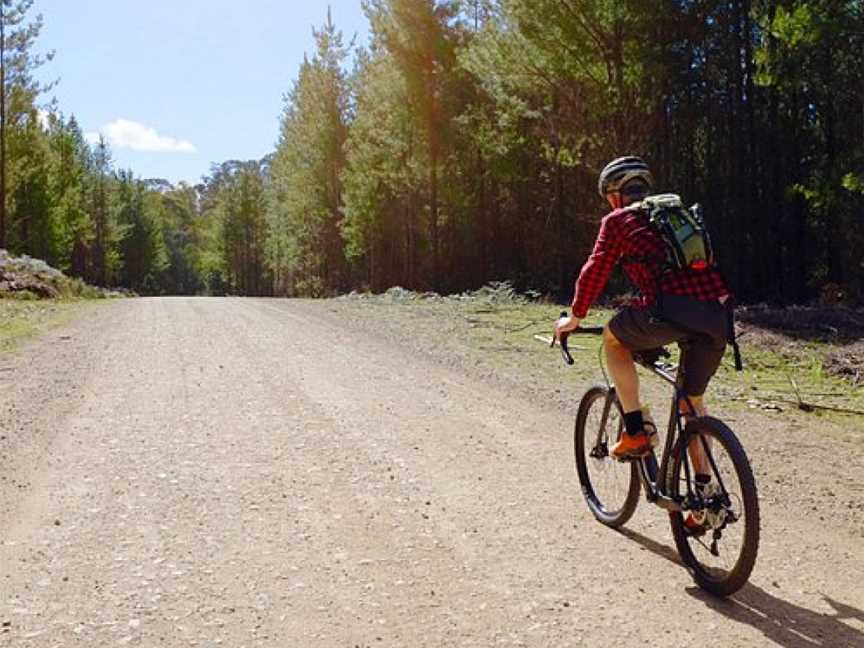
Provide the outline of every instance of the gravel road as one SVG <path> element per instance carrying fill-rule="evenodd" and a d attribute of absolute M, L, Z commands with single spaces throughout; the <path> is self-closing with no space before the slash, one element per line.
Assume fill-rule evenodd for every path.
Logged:
<path fill-rule="evenodd" d="M 596 524 L 580 497 L 572 464 L 571 419 L 566 413 L 425 358 L 386 337 L 360 330 L 322 303 L 282 300 L 162 298 L 117 301 L 0 361 L 0 646 L 294 647 L 607 646 L 864 646 L 864 550 L 861 537 L 796 502 L 794 480 L 777 500 L 763 500 L 763 541 L 752 583 L 729 601 L 702 594 L 677 560 L 665 513 L 643 502 L 624 535 Z M 837 466 L 801 460 L 799 489 L 811 489 L 811 476 L 840 468 L 840 477 L 861 484 L 860 464 L 841 461 Z"/>

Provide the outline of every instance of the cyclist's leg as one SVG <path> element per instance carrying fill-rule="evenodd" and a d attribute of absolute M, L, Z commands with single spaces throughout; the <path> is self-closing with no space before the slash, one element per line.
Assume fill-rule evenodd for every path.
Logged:
<path fill-rule="evenodd" d="M 696 475 L 710 475 L 710 468 L 705 451 L 701 442 L 697 439 L 693 439 L 689 444 L 688 449 L 692 464 Z M 702 395 L 688 395 L 686 399 L 679 400 L 679 407 L 686 420 L 707 415 L 707 408 L 705 407 Z M 706 439 L 709 448 L 710 450 L 711 439 Z M 695 415 L 690 409 L 690 404 L 692 404 Z"/>
<path fill-rule="evenodd" d="M 704 394 L 700 395 L 688 394 L 686 398 L 682 398 L 679 402 L 679 407 L 683 415 L 689 420 L 695 417 L 699 417 L 707 415 L 707 408 L 704 403 Z M 693 405 L 693 411 L 691 411 L 690 405 Z"/>
<path fill-rule="evenodd" d="M 641 436 L 645 431 L 651 436 L 656 429 L 648 417 L 643 417 L 643 410 L 639 396 L 639 383 L 632 352 L 660 347 L 681 338 L 681 331 L 652 317 L 646 309 L 626 308 L 614 316 L 604 332 L 604 344 L 609 370 L 616 386 L 616 390 L 624 412 L 624 421 L 628 436 L 622 437 L 617 445 L 612 448 L 612 454 L 619 458 L 642 455 L 650 449 L 650 444 Z"/>
<path fill-rule="evenodd" d="M 682 369 L 684 373 L 684 391 L 688 398 L 679 401 L 679 406 L 686 419 L 707 415 L 707 409 L 704 403 L 704 394 L 711 379 L 716 372 L 724 355 L 726 343 L 724 339 L 707 335 L 699 335 L 691 338 L 684 342 L 687 346 L 686 363 Z M 710 475 L 710 467 L 704 447 L 700 439 L 694 437 L 688 448 L 692 464 L 697 475 Z"/>
<path fill-rule="evenodd" d="M 626 414 L 640 409 L 639 394 L 639 380 L 631 350 L 624 345 L 614 334 L 607 325 L 604 331 L 603 339 L 608 369 L 613 379 L 618 397 L 623 409 Z"/>
<path fill-rule="evenodd" d="M 649 310 L 643 308 L 627 307 L 618 312 L 609 322 L 604 331 L 604 346 L 609 370 L 615 383 L 618 395 L 625 412 L 638 410 L 640 406 L 639 397 L 639 383 L 632 352 L 658 348 L 681 339 L 685 335 L 682 330 L 666 322 L 656 319 Z"/>
<path fill-rule="evenodd" d="M 684 393 L 688 396 L 679 401 L 680 410 L 687 420 L 708 414 L 703 397 L 709 383 L 719 365 L 725 350 L 725 341 L 703 335 L 684 340 L 679 344 L 686 345 L 685 365 L 681 369 L 684 373 Z M 712 452 L 712 440 L 707 435 L 695 435 L 688 445 L 688 453 L 693 470 L 694 485 L 697 491 L 703 493 L 712 479 L 712 471 L 707 452 Z M 696 516 L 693 512 L 689 512 L 684 522 L 685 534 L 697 536 L 705 533 L 705 516 Z"/>

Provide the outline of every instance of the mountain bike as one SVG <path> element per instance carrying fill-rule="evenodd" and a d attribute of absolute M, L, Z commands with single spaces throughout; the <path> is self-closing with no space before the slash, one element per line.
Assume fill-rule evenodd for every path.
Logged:
<path fill-rule="evenodd" d="M 668 363 L 671 353 L 664 348 L 633 353 L 636 362 L 673 387 L 669 418 L 659 463 L 654 451 L 640 458 L 623 460 L 614 459 L 608 451 L 624 431 L 624 415 L 615 390 L 601 364 L 606 384 L 592 387 L 582 397 L 576 418 L 574 434 L 575 463 L 583 494 L 594 518 L 614 529 L 626 524 L 636 510 L 641 486 L 648 501 L 668 511 L 673 535 L 679 555 L 698 585 L 714 595 L 728 596 L 740 589 L 748 580 L 757 558 L 760 530 L 758 494 L 750 463 L 741 444 L 731 429 L 718 418 L 685 416 L 679 403 L 684 402 L 694 411 L 683 390 L 683 358 L 687 351 L 686 340 L 682 344 L 678 367 Z M 560 340 L 562 354 L 567 365 L 575 364 L 565 336 Z M 581 327 L 569 334 L 602 335 L 602 327 Z M 711 479 L 707 484 L 696 480 L 695 460 L 701 465 L 702 475 L 708 469 Z"/>

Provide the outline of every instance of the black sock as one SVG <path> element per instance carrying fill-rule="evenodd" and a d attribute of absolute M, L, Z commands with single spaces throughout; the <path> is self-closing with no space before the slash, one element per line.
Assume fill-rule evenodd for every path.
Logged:
<path fill-rule="evenodd" d="M 633 436 L 642 434 L 644 430 L 644 421 L 641 409 L 624 414 L 624 422 L 627 433 Z"/>

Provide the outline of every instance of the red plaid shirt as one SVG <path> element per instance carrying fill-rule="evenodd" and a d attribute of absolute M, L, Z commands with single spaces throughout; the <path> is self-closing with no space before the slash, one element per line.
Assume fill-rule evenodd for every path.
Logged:
<path fill-rule="evenodd" d="M 664 272 L 666 245 L 650 224 L 645 213 L 637 210 L 618 209 L 603 218 L 598 236 L 591 256 L 582 268 L 576 283 L 572 307 L 573 316 L 581 319 L 585 317 L 590 307 L 601 294 L 616 263 L 623 257 L 624 271 L 642 295 L 630 304 L 637 307 L 646 307 L 654 303 L 658 286 L 665 293 L 690 296 L 701 301 L 711 301 L 730 296 L 730 292 L 717 270 Z"/>

